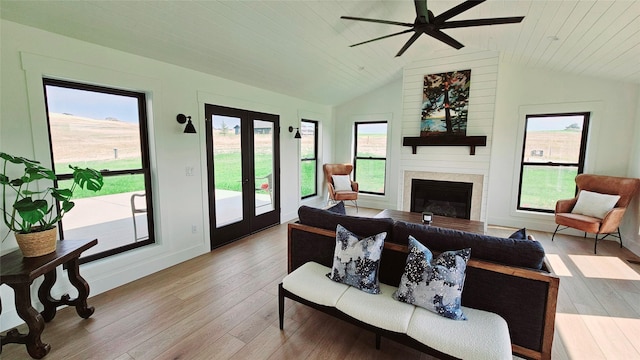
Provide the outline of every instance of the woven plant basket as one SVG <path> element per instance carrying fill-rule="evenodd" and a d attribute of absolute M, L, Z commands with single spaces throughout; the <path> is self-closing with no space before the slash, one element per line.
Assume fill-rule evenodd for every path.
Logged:
<path fill-rule="evenodd" d="M 22 252 L 24 257 L 36 257 L 50 254 L 56 250 L 57 227 L 52 227 L 54 228 L 43 231 L 28 233 L 27 234 L 15 233 L 16 240 L 20 249 Z"/>

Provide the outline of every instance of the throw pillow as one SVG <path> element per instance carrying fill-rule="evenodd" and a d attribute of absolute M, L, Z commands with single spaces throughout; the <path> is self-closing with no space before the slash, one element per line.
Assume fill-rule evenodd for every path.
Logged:
<path fill-rule="evenodd" d="M 378 270 L 386 232 L 381 233 L 361 239 L 355 234 L 346 229 L 342 225 L 337 225 L 336 234 L 336 245 L 334 253 L 334 260 L 332 270 L 327 276 L 334 281 L 355 287 L 365 292 L 373 294 L 380 294 L 380 289 L 378 279 Z"/>
<path fill-rule="evenodd" d="M 620 197 L 619 195 L 614 195 L 604 194 L 582 190 L 581 189 L 576 204 L 571 212 L 576 214 L 580 214 L 594 217 L 603 219 L 609 211 L 614 208 Z"/>
<path fill-rule="evenodd" d="M 514 239 L 527 239 L 527 237 L 526 228 L 523 228 L 516 231 L 512 234 L 509 237 L 509 238 Z"/>
<path fill-rule="evenodd" d="M 326 210 L 330 211 L 334 213 L 345 215 L 346 213 L 346 211 L 345 206 L 343 201 L 341 201 L 336 204 L 326 209 Z"/>
<path fill-rule="evenodd" d="M 461 297 L 463 289 L 467 261 L 469 260 L 471 249 L 467 248 L 460 250 L 443 252 L 435 260 L 429 249 L 409 235 L 409 252 L 404 272 L 398 289 L 392 296 L 397 300 L 415 305 L 426 309 L 444 317 L 456 320 L 467 320 L 461 308 Z"/>
<path fill-rule="evenodd" d="M 332 175 L 332 178 L 335 192 L 336 191 L 350 191 L 352 190 L 351 183 L 349 175 Z"/>

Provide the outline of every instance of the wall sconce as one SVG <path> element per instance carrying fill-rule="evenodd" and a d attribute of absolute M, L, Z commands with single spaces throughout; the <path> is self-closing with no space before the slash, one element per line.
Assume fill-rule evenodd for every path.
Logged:
<path fill-rule="evenodd" d="M 293 128 L 295 127 L 289 126 L 289 132 L 292 133 L 294 129 L 296 129 L 296 134 L 295 132 L 294 138 L 299 139 L 301 139 L 301 135 L 299 131 L 299 128 Z"/>
<path fill-rule="evenodd" d="M 426 212 L 422 212 L 422 222 L 427 225 L 431 225 L 433 218 L 433 214 L 432 212 L 428 212 L 424 211 Z"/>
<path fill-rule="evenodd" d="M 186 116 L 183 114 L 178 114 L 177 117 L 177 122 L 181 124 L 187 123 L 186 127 L 185 125 L 184 133 L 191 133 L 195 134 L 196 130 L 191 120 L 191 116 Z"/>

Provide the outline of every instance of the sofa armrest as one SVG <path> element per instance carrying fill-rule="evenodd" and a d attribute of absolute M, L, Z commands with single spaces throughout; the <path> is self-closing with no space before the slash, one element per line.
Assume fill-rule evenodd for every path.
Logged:
<path fill-rule="evenodd" d="M 560 200 L 557 201 L 555 209 L 555 213 L 567 213 L 571 212 L 577 201 L 577 197 L 572 199 L 568 199 Z"/>
<path fill-rule="evenodd" d="M 329 267 L 333 266 L 333 258 L 336 244 L 335 231 L 323 229 L 297 223 L 290 223 L 288 226 L 288 274 L 306 262 L 313 261 Z"/>

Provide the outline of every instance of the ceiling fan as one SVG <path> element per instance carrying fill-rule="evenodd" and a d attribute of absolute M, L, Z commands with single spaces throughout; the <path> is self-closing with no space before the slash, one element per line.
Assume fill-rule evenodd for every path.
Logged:
<path fill-rule="evenodd" d="M 480 4 L 487 0 L 468 0 L 448 10 L 437 16 L 427 9 L 427 0 L 414 0 L 416 12 L 416 18 L 414 23 L 407 23 L 384 20 L 345 16 L 340 17 L 343 19 L 379 23 L 409 27 L 409 29 L 388 35 L 383 36 L 355 44 L 349 46 L 352 47 L 387 38 L 411 32 L 415 32 L 395 56 L 401 56 L 418 38 L 423 33 L 441 41 L 457 49 L 465 46 L 440 30 L 444 29 L 516 23 L 521 22 L 524 18 L 523 16 L 517 17 L 509 17 L 451 21 L 448 20 Z"/>

